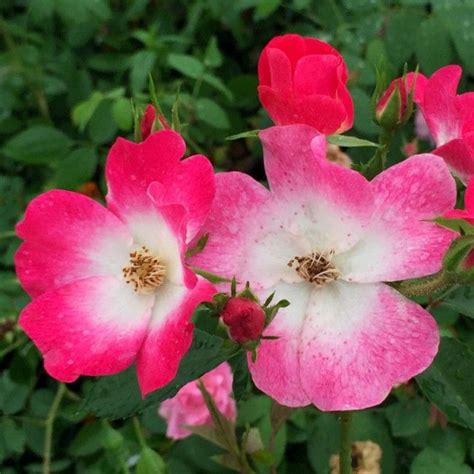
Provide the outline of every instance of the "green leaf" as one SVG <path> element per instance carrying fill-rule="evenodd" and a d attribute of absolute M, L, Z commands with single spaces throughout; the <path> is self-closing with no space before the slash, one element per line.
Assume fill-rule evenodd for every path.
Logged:
<path fill-rule="evenodd" d="M 204 71 L 204 65 L 197 59 L 195 57 L 183 54 L 170 53 L 167 59 L 168 65 L 182 74 L 193 79 L 197 79 L 203 75 Z"/>
<path fill-rule="evenodd" d="M 132 108 L 130 99 L 123 97 L 117 99 L 114 103 L 112 107 L 112 115 L 117 126 L 122 130 L 127 131 L 131 130 L 133 123 L 133 117 Z"/>
<path fill-rule="evenodd" d="M 474 285 L 466 285 L 450 293 L 443 301 L 443 305 L 449 308 L 457 311 L 462 314 L 471 318 L 474 318 Z"/>
<path fill-rule="evenodd" d="M 452 62 L 453 52 L 449 36 L 442 23 L 435 17 L 431 17 L 422 21 L 417 32 L 416 39 L 414 40 L 416 56 L 421 69 L 426 74 L 431 74 L 441 67 Z M 433 54 L 433 45 L 436 45 L 436 54 Z"/>
<path fill-rule="evenodd" d="M 223 62 L 222 55 L 218 48 L 217 40 L 215 36 L 212 36 L 209 42 L 205 52 L 204 59 L 204 64 L 211 68 L 216 68 L 222 65 L 222 60 Z"/>
<path fill-rule="evenodd" d="M 16 135 L 5 144 L 3 148 L 5 155 L 17 161 L 24 162 L 30 164 L 46 164 L 57 160 L 63 157 L 68 151 L 72 144 L 70 138 L 61 131 L 50 126 L 40 125 L 36 125 Z"/>
<path fill-rule="evenodd" d="M 472 382 L 472 375 L 474 371 L 474 354 L 468 347 L 456 339 L 443 337 L 441 341 L 439 352 L 431 366 L 423 373 L 415 378 L 426 397 L 448 416 L 451 421 L 474 430 L 474 386 Z"/>
<path fill-rule="evenodd" d="M 240 352 L 240 346 L 230 341 L 211 335 L 195 328 L 192 346 L 182 360 L 176 377 L 171 383 L 147 396 L 143 401 L 138 387 L 134 366 L 119 374 L 101 378 L 92 383 L 81 410 L 86 413 L 90 412 L 103 417 L 108 417 L 112 419 L 125 418 L 141 412 L 146 408 L 175 395 L 182 386 L 199 377 Z"/>
<path fill-rule="evenodd" d="M 220 78 L 214 75 L 205 72 L 202 76 L 202 81 L 220 92 L 230 101 L 233 99 L 233 95 L 229 88 L 228 88 Z"/>
<path fill-rule="evenodd" d="M 410 474 L 433 474 L 437 473 L 454 474 L 468 474 L 472 473 L 471 469 L 465 464 L 461 464 L 447 455 L 432 448 L 428 447 L 421 451 L 414 460 L 410 469 Z"/>
<path fill-rule="evenodd" d="M 23 207 L 23 194 L 24 190 L 23 181 L 21 178 L 17 177 L 4 176 L 0 175 L 0 232 L 10 231 L 21 212 Z"/>
<path fill-rule="evenodd" d="M 387 408 L 386 415 L 390 423 L 393 435 L 398 437 L 402 436 L 404 437 L 411 436 L 429 429 L 429 418 L 430 410 L 429 403 L 425 400 L 421 398 L 416 398 L 408 400 L 394 403 Z"/>
<path fill-rule="evenodd" d="M 94 176 L 97 165 L 98 157 L 94 148 L 79 148 L 73 151 L 66 157 L 59 164 L 53 177 L 52 182 L 53 187 L 68 189 L 77 189 L 78 186 L 89 180 Z"/>
<path fill-rule="evenodd" d="M 250 131 L 242 132 L 237 134 L 226 137 L 226 140 L 233 141 L 231 140 L 236 140 L 244 138 L 258 138 L 258 133 L 259 135 L 260 130 L 252 130 Z"/>
<path fill-rule="evenodd" d="M 142 449 L 138 463 L 136 469 L 136 474 L 166 474 L 166 466 L 161 456 L 157 452 L 146 446 L 142 448 Z"/>
<path fill-rule="evenodd" d="M 328 142 L 342 147 L 378 147 L 378 144 L 375 143 L 368 140 L 362 139 L 356 137 L 343 135 L 339 135 L 335 134 L 336 135 L 331 135 L 327 137 Z"/>
<path fill-rule="evenodd" d="M 18 454 L 22 452 L 24 448 L 25 442 L 25 433 L 13 420 L 6 418 L 0 420 L 0 462 L 1 460 L 1 453 L 14 453 Z"/>
<path fill-rule="evenodd" d="M 387 50 L 391 60 L 395 67 L 399 68 L 410 59 L 415 50 L 415 38 L 421 21 L 423 17 L 417 12 L 412 10 L 403 9 L 395 12 L 389 17 L 388 24 L 386 28 L 386 38 Z"/>
<path fill-rule="evenodd" d="M 455 272 L 461 270 L 463 266 L 464 261 L 467 256 L 474 247 L 474 235 L 465 235 L 458 238 L 452 242 L 443 260 L 443 267 L 445 271 Z"/>
<path fill-rule="evenodd" d="M 25 407 L 30 389 L 28 385 L 15 382 L 10 376 L 9 372 L 5 371 L 0 378 L 0 413 L 8 415 L 17 413 Z"/>
<path fill-rule="evenodd" d="M 88 133 L 91 139 L 95 144 L 100 145 L 111 142 L 115 138 L 117 131 L 117 126 L 112 115 L 112 100 L 103 100 L 95 111 L 88 125 Z"/>
<path fill-rule="evenodd" d="M 131 58 L 130 84 L 133 94 L 137 94 L 142 91 L 147 83 L 149 75 L 153 69 L 156 59 L 156 51 L 149 51 L 145 50 L 134 54 Z"/>
<path fill-rule="evenodd" d="M 72 120 L 74 124 L 78 127 L 81 132 L 83 132 L 93 115 L 97 108 L 100 104 L 104 98 L 103 94 L 100 92 L 94 92 L 87 100 L 80 103 L 73 109 L 72 114 Z"/>
<path fill-rule="evenodd" d="M 76 457 L 88 456 L 96 452 L 102 448 L 102 439 L 104 435 L 103 424 L 99 421 L 94 421 L 83 426 L 79 431 L 68 447 L 68 452 L 72 455 Z"/>
<path fill-rule="evenodd" d="M 474 40 L 474 4 L 470 1 L 463 2 L 462 0 L 454 2 L 433 2 L 433 7 L 435 11 L 436 18 L 443 23 L 450 34 L 455 46 L 455 48 L 461 59 L 464 67 L 470 74 L 474 74 L 474 57 L 472 53 L 472 47 Z"/>
<path fill-rule="evenodd" d="M 230 127 L 230 123 L 227 114 L 223 108 L 218 104 L 212 100 L 207 98 L 199 98 L 195 104 L 196 114 L 199 120 L 212 126 L 218 129 L 227 129 Z"/>
<path fill-rule="evenodd" d="M 273 13 L 278 9 L 282 2 L 281 0 L 258 0 L 257 7 L 254 14 L 254 19 L 256 20 L 265 19 Z"/>

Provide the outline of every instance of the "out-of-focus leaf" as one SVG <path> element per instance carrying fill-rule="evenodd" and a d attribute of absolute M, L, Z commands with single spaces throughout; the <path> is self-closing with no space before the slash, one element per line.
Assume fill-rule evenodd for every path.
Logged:
<path fill-rule="evenodd" d="M 417 398 L 395 403 L 389 406 L 385 412 L 390 423 L 392 432 L 394 436 L 411 436 L 428 429 L 429 425 L 429 403 L 425 400 L 421 398 Z"/>
<path fill-rule="evenodd" d="M 429 447 L 419 453 L 414 460 L 410 469 L 410 474 L 433 474 L 437 473 L 456 474 L 469 474 L 472 472 L 468 465 L 457 462 L 447 455 Z"/>
<path fill-rule="evenodd" d="M 227 129 L 231 126 L 226 112 L 221 106 L 212 100 L 207 98 L 201 98 L 196 101 L 195 105 L 196 109 L 196 113 L 199 120 L 212 126 L 219 129 Z"/>
<path fill-rule="evenodd" d="M 195 79 L 199 78 L 204 72 L 204 66 L 199 60 L 192 56 L 183 54 L 169 53 L 167 60 L 169 66 L 178 71 L 184 75 Z"/>
<path fill-rule="evenodd" d="M 91 148 L 79 148 L 71 152 L 67 157 L 65 157 L 59 164 L 53 177 L 52 182 L 54 187 L 66 189 L 75 189 L 82 184 L 92 178 L 95 172 L 98 158 L 95 150 Z"/>
<path fill-rule="evenodd" d="M 474 429 L 474 386 L 472 382 L 472 374 L 474 370 L 474 354 L 466 345 L 453 338 L 442 338 L 439 351 L 432 365 L 424 372 L 416 377 L 418 384 L 425 395 L 442 411 L 447 415 L 450 420 L 463 426 Z"/>
<path fill-rule="evenodd" d="M 140 456 L 137 466 L 136 471 L 137 474 L 166 474 L 166 466 L 161 456 L 155 451 L 148 447 L 143 447 Z"/>
<path fill-rule="evenodd" d="M 60 159 L 67 153 L 72 144 L 71 139 L 61 131 L 50 126 L 42 125 L 36 125 L 16 135 L 5 144 L 3 148 L 5 155 L 17 161 L 32 164 L 47 164 Z"/>
<path fill-rule="evenodd" d="M 240 347 L 233 342 L 211 335 L 199 330 L 195 329 L 192 346 L 182 360 L 176 377 L 171 383 L 147 396 L 143 401 L 136 380 L 135 367 L 113 376 L 104 377 L 94 382 L 89 390 L 81 411 L 113 419 L 128 417 L 140 412 L 147 407 L 174 396 L 182 386 L 216 367 L 224 361 L 230 359 L 240 351 Z"/>
<path fill-rule="evenodd" d="M 116 124 L 121 130 L 128 131 L 132 128 L 133 122 L 133 116 L 131 104 L 130 99 L 124 98 L 126 97 L 121 97 L 116 100 L 113 105 L 112 110 L 112 114 Z"/>

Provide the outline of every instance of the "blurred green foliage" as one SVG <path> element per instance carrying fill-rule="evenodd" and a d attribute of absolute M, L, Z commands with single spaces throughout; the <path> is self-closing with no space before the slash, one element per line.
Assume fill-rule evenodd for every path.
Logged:
<path fill-rule="evenodd" d="M 373 141 L 379 132 L 371 116 L 370 98 L 376 83 L 375 67 L 384 69 L 390 78 L 400 74 L 405 63 L 428 74 L 448 63 L 461 63 L 465 72 L 463 88 L 470 88 L 474 74 L 474 1 L 466 0 L 149 0 L 1 0 L 0 5 L 0 420 L 0 464 L 2 474 L 40 472 L 47 464 L 52 472 L 102 473 L 131 472 L 145 474 L 167 471 L 172 474 L 228 472 L 209 459 L 220 450 L 196 435 L 176 444 L 165 438 L 165 424 L 157 415 L 157 403 L 153 403 L 134 419 L 112 421 L 96 417 L 97 405 L 90 405 L 90 413 L 84 412 L 83 397 L 91 391 L 92 381 L 85 379 L 65 388 L 45 375 L 36 349 L 16 325 L 18 314 L 27 301 L 13 273 L 13 256 L 19 242 L 12 231 L 27 203 L 34 195 L 54 187 L 78 190 L 99 199 L 105 192 L 102 174 L 108 148 L 118 135 L 133 137 L 133 107 L 141 111 L 149 100 L 148 81 L 151 74 L 161 106 L 169 120 L 176 100 L 189 152 L 209 155 L 218 169 L 240 169 L 262 178 L 261 152 L 257 139 L 225 140 L 226 136 L 270 125 L 259 105 L 256 90 L 256 62 L 263 45 L 274 35 L 291 32 L 314 36 L 330 42 L 342 52 L 350 70 L 350 87 L 357 111 L 353 134 Z M 383 448 L 383 473 L 442 474 L 468 474 L 474 462 L 474 395 L 472 387 L 474 332 L 471 287 L 463 287 L 429 306 L 445 335 L 440 354 L 433 366 L 415 382 L 397 388 L 381 407 L 355 415 L 354 439 L 375 441 Z M 328 459 L 337 449 L 338 424 L 335 416 L 309 408 L 293 412 L 275 439 L 274 453 L 279 473 L 329 473 Z M 243 376 L 235 387 L 239 398 L 239 430 L 247 424 L 258 427 L 266 444 L 271 437 L 270 400 L 247 389 L 248 379 Z M 400 160 L 402 144 L 414 138 L 412 124 L 399 132 L 391 151 L 391 160 Z M 368 158 L 366 147 L 349 151 L 356 162 Z M 260 472 L 270 472 L 262 463 Z"/>

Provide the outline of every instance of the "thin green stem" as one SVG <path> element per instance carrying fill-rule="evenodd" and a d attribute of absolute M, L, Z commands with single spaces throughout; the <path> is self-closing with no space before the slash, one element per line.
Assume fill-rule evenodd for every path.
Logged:
<path fill-rule="evenodd" d="M 394 135 L 394 131 L 389 131 L 382 129 L 379 139 L 379 146 L 376 152 L 376 156 L 380 161 L 382 171 L 386 166 L 386 158 Z"/>
<path fill-rule="evenodd" d="M 352 412 L 343 412 L 339 415 L 340 425 L 340 474 L 352 474 L 352 455 L 351 432 Z"/>
<path fill-rule="evenodd" d="M 143 448 L 147 447 L 147 444 L 139 421 L 137 417 L 133 417 L 132 421 L 133 421 L 134 430 L 140 445 Z"/>
<path fill-rule="evenodd" d="M 53 438 L 53 434 L 54 422 L 57 416 L 58 411 L 63 397 L 66 391 L 66 386 L 61 383 L 58 387 L 47 417 L 45 421 L 45 435 L 43 455 L 43 461 L 42 474 L 50 474 L 51 470 L 52 442 Z"/>

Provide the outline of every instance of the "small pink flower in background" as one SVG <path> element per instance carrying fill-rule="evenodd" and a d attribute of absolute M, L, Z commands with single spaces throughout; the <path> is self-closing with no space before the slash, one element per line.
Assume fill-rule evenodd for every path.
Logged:
<path fill-rule="evenodd" d="M 136 361 L 139 385 L 144 395 L 170 382 L 174 377 L 181 359 L 191 344 L 193 327 L 189 317 L 200 302 L 212 299 L 215 290 L 207 281 L 195 275 L 185 264 L 186 248 L 198 233 L 208 214 L 214 195 L 214 177 L 211 163 L 203 156 L 197 155 L 181 161 L 186 146 L 180 135 L 170 130 L 152 133 L 144 142 L 137 144 L 119 138 L 111 149 L 106 163 L 107 195 L 107 208 L 87 196 L 67 191 L 53 190 L 40 195 L 29 204 L 24 218 L 17 226 L 18 236 L 24 240 L 15 256 L 16 271 L 22 285 L 34 300 L 21 312 L 20 325 L 43 353 L 45 369 L 52 377 L 65 382 L 73 382 L 81 375 L 106 375 L 120 372 Z"/>
<path fill-rule="evenodd" d="M 441 269 L 443 256 L 456 234 L 429 221 L 453 208 L 456 197 L 455 183 L 442 159 L 432 154 L 416 155 L 388 169 L 369 182 L 361 174 L 331 163 L 326 158 L 326 140 L 314 129 L 304 124 L 269 128 L 260 133 L 264 149 L 264 161 L 270 191 L 245 174 L 234 172 L 216 174 L 216 196 L 204 231 L 210 234 L 206 248 L 193 258 L 193 264 L 222 276 L 248 282 L 262 296 L 275 291 L 275 298 L 288 300 L 291 305 L 280 310 L 263 334 L 279 339 L 262 341 L 255 363 L 248 362 L 254 381 L 258 388 L 285 406 L 304 406 L 312 403 L 322 410 L 342 410 L 361 409 L 381 403 L 395 384 L 408 380 L 430 365 L 438 349 L 439 337 L 436 323 L 428 312 L 384 283 L 433 274 Z"/>
<path fill-rule="evenodd" d="M 342 133 L 352 127 L 354 111 L 352 100 L 347 89 L 347 68 L 342 57 L 337 50 L 323 41 L 294 34 L 273 37 L 262 51 L 258 65 L 259 86 L 258 91 L 261 103 L 275 124 L 282 125 L 300 123 L 311 125 L 324 134 Z"/>
<path fill-rule="evenodd" d="M 452 171 L 465 183 L 474 175 L 474 92 L 457 95 L 457 88 L 463 71 L 458 65 L 451 65 L 442 68 L 437 71 L 428 79 L 421 74 L 417 83 L 421 87 L 414 101 L 418 104 L 437 147 L 433 152 L 444 158 Z"/>
<path fill-rule="evenodd" d="M 193 434 L 185 426 L 193 426 L 212 425 L 212 418 L 197 384 L 197 380 L 189 383 L 180 389 L 176 396 L 161 403 L 159 410 L 159 414 L 167 420 L 167 437 L 174 439 L 181 439 Z M 207 373 L 201 377 L 202 382 L 213 399 L 218 409 L 224 416 L 233 421 L 236 419 L 236 405 L 232 395 L 232 389 L 233 377 L 231 369 L 228 363 L 224 363 Z"/>
<path fill-rule="evenodd" d="M 240 343 L 257 340 L 262 334 L 265 322 L 265 313 L 262 307 L 255 301 L 241 297 L 233 297 L 228 300 L 223 309 L 221 316 L 224 323 L 228 326 L 231 338 Z"/>
<path fill-rule="evenodd" d="M 418 150 L 418 146 L 417 141 L 415 138 L 413 141 L 405 143 L 402 148 L 402 151 L 405 156 L 408 157 L 416 154 Z"/>

